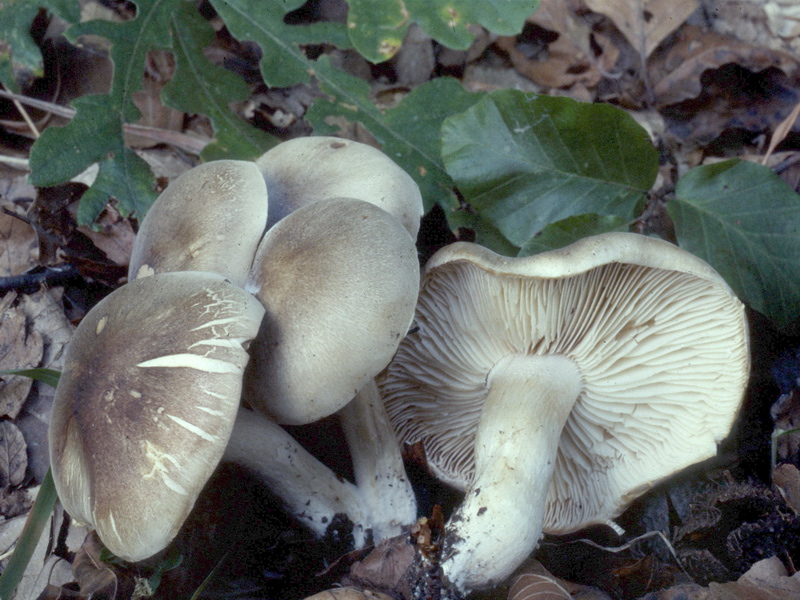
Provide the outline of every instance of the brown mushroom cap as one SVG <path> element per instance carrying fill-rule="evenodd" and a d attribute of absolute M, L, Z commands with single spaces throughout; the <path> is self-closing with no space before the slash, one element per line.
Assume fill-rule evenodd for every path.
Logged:
<path fill-rule="evenodd" d="M 264 311 L 257 300 L 219 275 L 194 272 L 165 273 L 134 281 L 120 288 L 96 305 L 81 322 L 68 348 L 64 369 L 55 397 L 50 427 L 51 466 L 58 493 L 69 515 L 94 527 L 104 544 L 118 556 L 131 561 L 141 560 L 163 549 L 176 534 L 201 489 L 223 455 L 239 405 L 243 371 L 248 360 L 246 347 L 256 333 Z"/>
<path fill-rule="evenodd" d="M 283 424 L 306 424 L 332 414 L 343 406 L 388 363 L 411 322 L 419 284 L 419 267 L 414 243 L 407 231 L 387 212 L 369 203 L 349 198 L 338 198 L 301 207 L 287 216 L 265 234 L 258 250 L 247 289 L 256 295 L 266 308 L 266 314 L 252 352 L 253 358 L 246 375 L 245 396 L 252 405 Z"/>
<path fill-rule="evenodd" d="M 359 199 L 379 206 L 397 218 L 414 239 L 416 238 L 423 209 L 421 194 L 414 180 L 386 155 L 372 146 L 336 137 L 316 136 L 292 139 L 275 146 L 256 161 L 264 176 L 270 196 L 269 227 L 273 225 L 298 208 L 310 203 L 345 197 Z"/>
<path fill-rule="evenodd" d="M 203 271 L 223 274 L 238 286 L 244 284 L 258 244 L 266 226 L 268 203 L 266 186 L 258 168 L 250 161 L 218 160 L 197 166 L 175 179 L 159 197 L 148 212 L 135 239 L 129 269 L 129 280 L 149 274 L 177 271 Z"/>
<path fill-rule="evenodd" d="M 547 501 L 544 531 L 561 534 L 616 517 L 630 501 L 673 472 L 716 454 L 716 444 L 727 435 L 739 408 L 749 373 L 749 340 L 743 306 L 720 276 L 702 260 L 669 243 L 639 235 L 614 233 L 587 238 L 563 249 L 524 258 L 504 258 L 474 244 L 458 243 L 439 251 L 427 264 L 415 320 L 418 328 L 403 341 L 381 385 L 390 416 L 403 442 L 423 442 L 432 471 L 447 483 L 464 490 L 471 479 L 474 462 L 473 440 L 486 390 L 486 374 L 507 355 L 559 355 L 572 359 L 582 374 L 583 386 L 561 436 L 555 474 Z M 535 410 L 536 395 L 529 398 Z"/>

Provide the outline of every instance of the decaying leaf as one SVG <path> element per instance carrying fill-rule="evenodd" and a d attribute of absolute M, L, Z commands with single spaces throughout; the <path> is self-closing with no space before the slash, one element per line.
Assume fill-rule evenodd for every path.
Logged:
<path fill-rule="evenodd" d="M 0 276 L 7 276 L 18 275 L 34 265 L 38 253 L 36 235 L 32 227 L 21 218 L 0 211 Z M 19 193 L 28 194 L 32 197 L 35 192 L 31 186 L 23 183 L 24 177 L 19 177 L 18 180 L 11 181 L 2 196 L 16 197 Z M 0 202 L 0 207 L 22 217 L 24 212 L 4 197 Z"/>
<path fill-rule="evenodd" d="M 108 206 L 98 218 L 96 228 L 92 228 L 84 226 L 79 226 L 78 231 L 84 234 L 93 242 L 95 246 L 103 252 L 109 260 L 118 265 L 124 266 L 129 262 L 135 235 L 129 219 L 123 218 L 113 207 Z"/>
<path fill-rule="evenodd" d="M 796 515 L 800 515 L 800 471 L 794 464 L 788 463 L 783 463 L 776 466 L 773 470 L 773 487 L 789 507 L 794 511 Z"/>
<path fill-rule="evenodd" d="M 11 421 L 0 421 L 0 487 L 5 488 L 20 485 L 24 479 L 27 464 L 26 443 L 19 429 Z"/>
<path fill-rule="evenodd" d="M 26 369 L 39 366 L 42 358 L 43 348 L 42 338 L 39 332 L 29 328 L 23 310 L 14 303 L 18 296 L 14 293 L 9 293 L 0 300 L 0 370 Z M 0 415 L 16 418 L 31 388 L 32 381 L 26 377 L 14 376 L 3 376 L 0 382 Z"/>
<path fill-rule="evenodd" d="M 658 0 L 585 0 L 588 7 L 595 12 L 608 16 L 636 50 L 646 59 L 660 43 L 683 23 L 698 7 L 698 0 L 675 0 L 669 3 Z"/>
<path fill-rule="evenodd" d="M 392 600 L 390 596 L 377 592 L 349 587 L 335 588 L 318 593 L 306 598 L 306 600 Z"/>
<path fill-rule="evenodd" d="M 86 538 L 83 545 L 76 554 L 72 567 L 74 575 L 80 587 L 81 593 L 86 597 L 90 597 L 94 594 L 100 595 L 110 598 L 116 598 L 117 586 L 117 577 L 111 568 L 100 560 L 101 543 L 95 532 L 91 532 Z"/>
<path fill-rule="evenodd" d="M 530 561 L 524 572 L 515 578 L 508 593 L 508 600 L 571 600 L 572 596 L 541 564 L 535 561 Z"/>
<path fill-rule="evenodd" d="M 653 83 L 653 91 L 659 105 L 663 106 L 699 96 L 703 91 L 701 77 L 705 71 L 733 63 L 753 72 L 759 72 L 773 66 L 789 75 L 798 69 L 798 61 L 790 55 L 782 52 L 761 47 L 756 47 L 716 33 L 704 31 L 698 27 L 687 25 L 679 30 L 677 38 L 664 55 L 657 58 L 654 56 L 649 68 L 650 79 Z"/>
<path fill-rule="evenodd" d="M 147 55 L 147 66 L 143 80 L 142 89 L 132 94 L 132 100 L 141 113 L 141 117 L 137 123 L 146 126 L 175 131 L 182 131 L 183 127 L 184 113 L 163 104 L 161 97 L 162 91 L 174 73 L 175 66 L 172 54 L 164 50 L 154 50 Z M 140 136 L 127 134 L 125 138 L 127 146 L 137 148 L 150 147 L 156 144 L 154 140 Z"/>
<path fill-rule="evenodd" d="M 496 44 L 507 53 L 512 64 L 518 72 L 540 85 L 553 88 L 567 88 L 577 84 L 590 88 L 598 84 L 604 72 L 612 70 L 620 51 L 599 34 L 594 34 L 594 40 L 601 53 L 596 56 L 592 46 L 592 31 L 586 21 L 577 16 L 575 3 L 561 0 L 543 0 L 538 9 L 527 21 L 556 34 L 557 38 L 547 44 L 540 54 L 528 41 L 516 37 L 498 37 Z"/>
<path fill-rule="evenodd" d="M 796 121 L 800 115 L 800 103 L 798 103 L 787 118 L 782 121 L 778 127 L 776 127 L 773 133 L 767 150 L 761 162 L 762 166 L 768 164 L 769 159 L 775 149 L 787 136 L 792 130 Z"/>
<path fill-rule="evenodd" d="M 769 0 L 764 5 L 764 11 L 766 15 L 768 25 L 773 34 L 779 37 L 788 38 L 797 38 L 800 34 L 800 5 L 794 0 Z"/>
<path fill-rule="evenodd" d="M 790 577 L 785 567 L 779 558 L 773 557 L 757 562 L 743 575 L 736 582 L 720 584 L 711 582 L 709 588 L 712 600 L 796 600 L 800 595 L 800 574 L 796 573 Z"/>

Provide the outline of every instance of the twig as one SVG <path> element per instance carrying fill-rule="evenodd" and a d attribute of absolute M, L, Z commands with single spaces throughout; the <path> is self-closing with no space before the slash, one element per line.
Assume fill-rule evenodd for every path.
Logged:
<path fill-rule="evenodd" d="M 169 130 L 130 123 L 125 123 L 123 126 L 126 133 L 135 134 L 157 142 L 175 146 L 189 153 L 198 154 L 212 141 L 207 138 L 203 138 Z M 4 98 L 72 120 L 75 116 L 77 110 L 50 102 L 32 98 L 0 89 L 0 98 Z"/>
<path fill-rule="evenodd" d="M 16 291 L 26 294 L 36 293 L 43 285 L 52 286 L 57 286 L 62 285 L 71 279 L 78 276 L 78 271 L 75 266 L 68 264 L 57 265 L 37 268 L 39 270 L 35 270 L 16 276 L 0 277 L 0 294 L 4 294 L 10 291 Z"/>

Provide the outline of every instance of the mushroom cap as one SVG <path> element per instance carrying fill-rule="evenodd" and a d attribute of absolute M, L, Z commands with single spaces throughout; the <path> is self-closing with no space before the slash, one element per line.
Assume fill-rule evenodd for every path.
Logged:
<path fill-rule="evenodd" d="M 266 226 L 268 205 L 266 185 L 258 168 L 251 161 L 219 160 L 197 166 L 175 179 L 157 199 L 142 222 L 134 243 L 129 268 L 129 281 L 148 274 L 176 271 L 202 271 L 220 273 L 239 286 L 244 285 L 257 246 Z"/>
<path fill-rule="evenodd" d="M 749 373 L 749 344 L 744 307 L 720 276 L 707 263 L 667 242 L 635 234 L 613 233 L 587 238 L 565 248 L 525 258 L 506 258 L 473 244 L 457 243 L 438 251 L 426 266 L 413 332 L 406 337 L 380 383 L 390 418 L 402 442 L 423 444 L 431 471 L 445 482 L 464 490 L 471 480 L 474 467 L 473 443 L 491 368 L 509 355 L 561 355 L 575 361 L 584 383 L 561 434 L 554 474 L 545 507 L 544 532 L 564 534 L 594 523 L 605 523 L 619 514 L 630 501 L 673 472 L 715 454 L 717 443 L 727 435 L 740 406 Z M 531 410 L 537 410 L 535 397 L 530 398 Z"/>
<path fill-rule="evenodd" d="M 271 149 L 256 161 L 265 179 L 270 195 L 269 228 L 296 209 L 307 204 L 339 197 L 355 198 L 374 204 L 390 213 L 401 222 L 413 238 L 417 236 L 423 205 L 419 188 L 411 177 L 385 154 L 372 146 L 349 140 L 333 137 L 320 136 L 297 138 L 284 142 Z"/>
<path fill-rule="evenodd" d="M 304 206 L 291 213 L 266 233 L 259 247 L 246 289 L 256 295 L 266 308 L 266 313 L 251 352 L 252 358 L 245 379 L 245 397 L 251 405 L 282 423 L 296 425 L 310 423 L 331 414 L 348 403 L 363 386 L 388 364 L 412 319 L 419 285 L 419 267 L 415 245 L 410 235 L 392 215 L 372 204 L 354 199 L 341 198 Z"/>
<path fill-rule="evenodd" d="M 255 298 L 217 274 L 190 272 L 158 274 L 128 283 L 98 303 L 80 323 L 69 345 L 61 378 L 55 396 L 49 432 L 51 467 L 59 496 L 69 515 L 95 528 L 102 541 L 115 554 L 129 561 L 143 560 L 164 548 L 175 535 L 225 450 L 239 405 L 243 372 L 248 359 L 247 344 L 256 334 L 264 310 Z"/>

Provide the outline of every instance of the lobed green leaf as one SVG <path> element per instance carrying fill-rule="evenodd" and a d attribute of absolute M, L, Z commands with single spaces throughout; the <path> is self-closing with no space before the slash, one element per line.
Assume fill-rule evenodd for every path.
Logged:
<path fill-rule="evenodd" d="M 51 186 L 67 181 L 95 163 L 99 164 L 99 176 L 81 201 L 78 217 L 81 224 L 92 224 L 110 197 L 117 198 L 121 214 L 135 213 L 141 219 L 156 198 L 155 181 L 147 164 L 125 145 L 123 133 L 125 124 L 135 122 L 141 116 L 133 101 L 133 94 L 141 88 L 144 67 L 148 51 L 165 48 L 173 51 L 176 61 L 176 74 L 163 93 L 164 102 L 185 112 L 207 114 L 215 130 L 216 140 L 204 151 L 203 158 L 254 158 L 276 143 L 274 138 L 239 119 L 230 109 L 230 104 L 247 98 L 249 90 L 243 80 L 231 72 L 213 65 L 203 54 L 203 48 L 214 38 L 211 26 L 202 18 L 193 4 L 180 0 L 137 0 L 137 14 L 134 19 L 121 23 L 97 20 L 81 23 L 70 28 L 66 33 L 73 42 L 85 35 L 102 36 L 111 43 L 111 58 L 114 64 L 114 76 L 109 94 L 80 97 L 71 104 L 77 110 L 74 119 L 65 126 L 48 128 L 31 148 L 31 182 L 39 186 Z"/>
<path fill-rule="evenodd" d="M 42 7 L 70 24 L 80 20 L 80 4 L 72 0 L 1 0 L 0 5 L 0 56 L 0 82 L 9 90 L 19 92 L 18 78 L 24 75 L 28 77 L 41 77 L 43 73 L 43 62 L 40 50 L 30 33 L 33 20 Z"/>
<path fill-rule="evenodd" d="M 391 58 L 399 49 L 410 24 L 416 21 L 425 32 L 438 42 L 450 48 L 466 50 L 474 40 L 475 27 L 482 26 L 492 32 L 502 35 L 515 35 L 521 31 L 527 18 L 538 8 L 539 0 L 385 0 L 378 2 L 371 0 L 349 0 L 348 29 L 354 47 L 369 61 L 377 63 Z"/>

